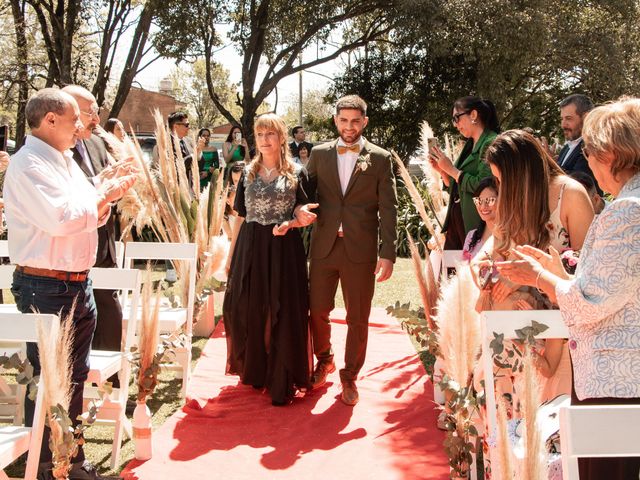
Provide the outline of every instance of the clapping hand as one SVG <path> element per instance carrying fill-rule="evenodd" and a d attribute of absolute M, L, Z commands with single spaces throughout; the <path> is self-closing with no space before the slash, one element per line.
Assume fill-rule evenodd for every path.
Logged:
<path fill-rule="evenodd" d="M 137 175 L 138 171 L 134 163 L 134 157 L 130 157 L 113 164 L 106 167 L 97 175 L 102 183 L 107 180 L 124 176 Z"/>
<path fill-rule="evenodd" d="M 108 179 L 100 185 L 99 191 L 104 197 L 107 202 L 111 203 L 116 201 L 123 197 L 128 190 L 135 182 L 137 178 L 137 174 L 129 174 Z"/>
<path fill-rule="evenodd" d="M 1 172 L 5 171 L 8 167 L 10 159 L 10 158 L 9 154 L 5 151 L 0 151 L 0 172 Z"/>
<path fill-rule="evenodd" d="M 316 219 L 317 215 L 310 210 L 317 208 L 320 205 L 317 203 L 310 203 L 296 207 L 295 214 L 296 218 L 302 227 L 307 226 L 313 223 Z"/>

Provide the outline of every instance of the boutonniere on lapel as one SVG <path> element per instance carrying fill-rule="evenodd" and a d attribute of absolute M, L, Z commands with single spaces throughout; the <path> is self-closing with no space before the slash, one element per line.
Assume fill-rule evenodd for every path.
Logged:
<path fill-rule="evenodd" d="M 368 154 L 361 155 L 357 158 L 356 163 L 356 170 L 359 170 L 363 172 L 367 170 L 367 169 L 371 164 L 371 158 L 370 154 L 366 153 Z"/>

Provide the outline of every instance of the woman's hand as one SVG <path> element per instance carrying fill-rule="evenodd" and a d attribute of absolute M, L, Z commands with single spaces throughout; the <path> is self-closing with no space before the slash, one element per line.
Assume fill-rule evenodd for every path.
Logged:
<path fill-rule="evenodd" d="M 290 222 L 288 221 L 284 221 L 286 222 L 283 222 L 279 225 L 274 225 L 273 230 L 272 232 L 274 236 L 281 236 L 285 235 L 290 227 Z"/>
<path fill-rule="evenodd" d="M 571 278 L 564 268 L 559 252 L 552 246 L 549 247 L 549 254 L 548 254 L 541 250 L 525 244 L 525 246 L 517 246 L 514 252 L 524 254 L 538 261 L 544 269 L 563 279 L 569 279 Z"/>
<path fill-rule="evenodd" d="M 491 289 L 491 297 L 494 303 L 500 303 L 507 299 L 509 295 L 516 290 L 500 279 L 496 283 L 494 283 Z"/>
<path fill-rule="evenodd" d="M 545 270 L 541 263 L 531 256 L 524 254 L 516 250 L 512 250 L 514 254 L 519 260 L 503 261 L 494 263 L 500 274 L 510 281 L 523 285 L 534 286 L 535 288 L 539 274 Z"/>
<path fill-rule="evenodd" d="M 437 168 L 443 173 L 452 177 L 455 179 L 457 176 L 457 170 L 453 164 L 452 160 L 443 153 L 438 147 L 434 145 L 430 150 L 429 154 L 431 163 L 437 163 Z"/>

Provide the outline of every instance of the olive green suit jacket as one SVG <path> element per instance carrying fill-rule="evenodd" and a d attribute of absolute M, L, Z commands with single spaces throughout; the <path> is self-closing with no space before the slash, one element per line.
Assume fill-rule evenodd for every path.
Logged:
<path fill-rule="evenodd" d="M 356 162 L 346 192 L 342 193 L 338 169 L 337 140 L 313 147 L 308 165 L 310 184 L 310 198 L 319 204 L 317 211 L 318 217 L 312 232 L 310 251 L 310 259 L 321 259 L 327 257 L 331 251 L 336 240 L 338 229 L 341 223 L 344 235 L 344 241 L 347 257 L 355 263 L 376 262 L 378 257 L 395 261 L 397 236 L 396 232 L 397 216 L 396 208 L 397 202 L 391 156 L 389 152 L 365 140 L 359 159 L 369 156 L 369 165 L 365 166 Z"/>

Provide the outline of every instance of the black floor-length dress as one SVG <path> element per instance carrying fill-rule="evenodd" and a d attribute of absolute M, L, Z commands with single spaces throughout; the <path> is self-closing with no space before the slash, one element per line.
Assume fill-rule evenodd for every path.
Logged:
<path fill-rule="evenodd" d="M 273 225 L 292 219 L 294 206 L 307 201 L 305 192 L 306 170 L 296 165 L 294 182 L 282 175 L 268 183 L 258 176 L 249 182 L 246 168 L 238 185 L 234 208 L 245 220 L 240 229 L 233 253 L 223 307 L 224 322 L 227 338 L 227 374 L 238 374 L 244 384 L 268 388 L 274 403 L 284 403 L 291 399 L 297 388 L 308 388 L 312 361 L 308 318 L 309 302 L 306 258 L 300 234 L 297 229 L 291 229 L 283 236 L 273 236 Z"/>

